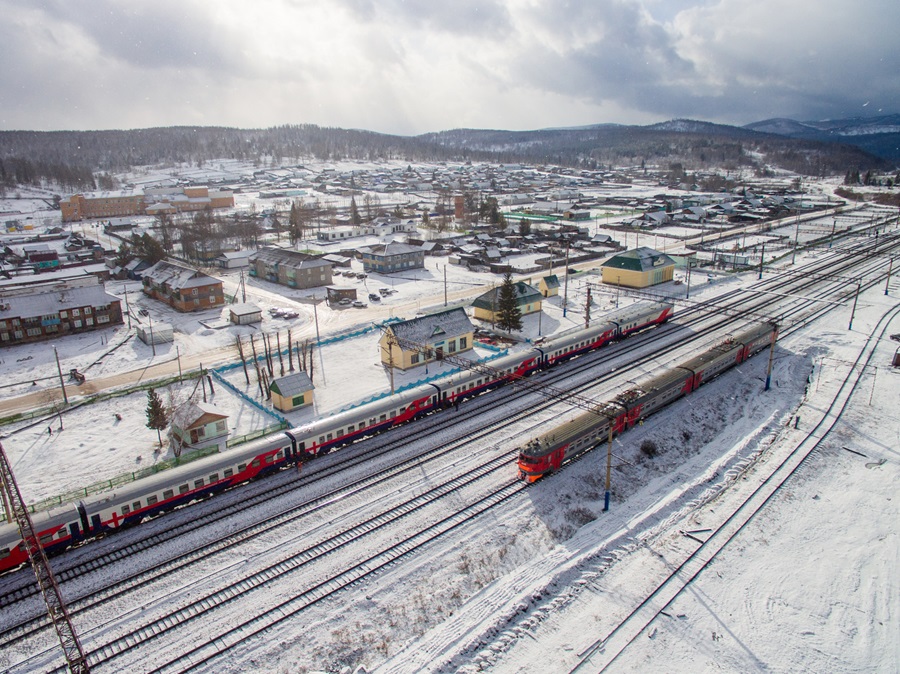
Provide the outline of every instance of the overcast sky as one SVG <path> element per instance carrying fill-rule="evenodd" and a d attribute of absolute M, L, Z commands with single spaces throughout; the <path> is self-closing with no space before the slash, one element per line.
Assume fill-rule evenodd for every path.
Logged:
<path fill-rule="evenodd" d="M 99 129 L 183 125 L 221 125 L 248 128 L 307 123 L 409 135 L 462 127 L 517 130 L 611 122 L 643 125 L 683 117 L 737 125 L 779 116 L 804 120 L 900 113 L 900 0 L 402 0 L 0 0 L 0 129 Z"/>

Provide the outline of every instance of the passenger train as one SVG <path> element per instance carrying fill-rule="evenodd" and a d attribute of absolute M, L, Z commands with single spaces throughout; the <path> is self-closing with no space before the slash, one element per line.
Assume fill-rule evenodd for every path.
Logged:
<path fill-rule="evenodd" d="M 448 407 L 541 369 L 550 367 L 643 329 L 666 322 L 673 314 L 673 304 L 665 302 L 640 302 L 607 314 L 599 324 L 545 341 L 526 350 L 503 356 L 490 363 L 494 375 L 463 370 L 444 379 L 426 384 L 280 432 L 119 487 L 114 492 L 101 494 L 84 500 L 73 506 L 63 506 L 33 515 L 33 522 L 42 546 L 51 555 L 73 545 L 139 522 L 143 519 L 208 496 L 275 471 L 326 453 L 355 441 Z M 15 523 L 0 525 L 0 573 L 15 568 L 28 561 L 25 546 Z"/>
<path fill-rule="evenodd" d="M 777 326 L 766 323 L 751 327 L 738 335 L 671 369 L 617 395 L 614 399 L 598 405 L 595 411 L 587 411 L 533 439 L 520 449 L 518 461 L 519 478 L 532 483 L 545 475 L 560 468 L 562 464 L 606 441 L 611 433 L 617 435 L 633 427 L 655 411 L 689 393 L 723 372 L 743 362 L 776 340 Z"/>

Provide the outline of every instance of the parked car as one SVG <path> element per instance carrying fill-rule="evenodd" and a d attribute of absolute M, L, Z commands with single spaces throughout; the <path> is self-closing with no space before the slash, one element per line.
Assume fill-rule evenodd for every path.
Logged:
<path fill-rule="evenodd" d="M 341 299 L 338 303 L 339 305 L 344 306 L 348 306 L 352 304 L 354 302 L 350 299 L 345 297 Z"/>
<path fill-rule="evenodd" d="M 343 276 L 351 278 L 356 277 L 356 273 L 352 271 L 348 270 L 348 271 L 343 272 Z"/>
<path fill-rule="evenodd" d="M 356 274 L 357 278 L 363 279 L 367 278 L 367 274 L 364 272 L 359 272 Z"/>
<path fill-rule="evenodd" d="M 352 305 L 357 308 L 363 308 L 368 307 L 366 303 L 359 300 L 355 300 L 357 301 L 353 301 Z"/>
<path fill-rule="evenodd" d="M 371 302 L 380 302 L 381 300 L 381 296 L 377 294 L 371 292 L 368 296 Z"/>
<path fill-rule="evenodd" d="M 380 288 L 379 288 L 378 292 L 383 296 L 387 296 L 392 293 L 391 289 L 384 287 Z"/>

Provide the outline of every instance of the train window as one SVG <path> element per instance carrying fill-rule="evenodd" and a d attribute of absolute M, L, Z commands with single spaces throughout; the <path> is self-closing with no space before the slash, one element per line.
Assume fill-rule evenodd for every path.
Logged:
<path fill-rule="evenodd" d="M 0 548 L 0 559 L 4 558 L 10 555 L 10 551 L 5 547 L 1 547 L 3 548 Z"/>
<path fill-rule="evenodd" d="M 123 505 L 121 511 L 122 509 L 122 515 L 128 515 L 130 512 L 130 507 L 127 505 Z"/>
<path fill-rule="evenodd" d="M 199 488 L 204 486 L 204 482 L 203 478 L 194 481 L 194 488 Z"/>
<path fill-rule="evenodd" d="M 326 437 L 326 441 L 330 441 L 333 439 L 333 435 L 332 433 L 328 433 Z"/>
<path fill-rule="evenodd" d="M 377 420 L 375 417 L 374 417 L 369 420 L 369 426 L 375 425 Z"/>
<path fill-rule="evenodd" d="M 135 512 L 141 508 L 141 503 L 139 500 L 132 503 L 132 508 Z"/>
<path fill-rule="evenodd" d="M 324 443 L 325 441 L 325 437 L 323 436 L 319 436 L 319 443 L 320 445 Z"/>
<path fill-rule="evenodd" d="M 217 473 L 214 473 L 209 476 L 209 481 L 210 483 L 214 483 L 218 481 L 219 477 Z"/>
<path fill-rule="evenodd" d="M 343 437 L 344 433 L 343 429 L 338 429 L 336 432 L 336 437 L 339 438 Z"/>
<path fill-rule="evenodd" d="M 171 499 L 174 495 L 174 490 L 164 490 L 163 495 L 163 500 Z"/>
<path fill-rule="evenodd" d="M 393 419 L 395 418 L 397 414 L 396 411 L 391 411 L 390 414 L 390 418 Z"/>
<path fill-rule="evenodd" d="M 277 460 L 280 460 L 284 458 L 284 454 L 283 450 L 279 450 L 276 454 L 275 457 Z"/>
<path fill-rule="evenodd" d="M 45 534 L 47 535 L 40 536 L 39 539 L 42 545 L 46 545 L 52 541 L 52 534 Z"/>
<path fill-rule="evenodd" d="M 246 469 L 247 465 L 248 464 L 244 463 L 238 465 L 238 472 L 242 472 Z"/>
<path fill-rule="evenodd" d="M 260 461 L 259 459 L 255 459 L 251 462 L 251 466 L 254 468 L 258 468 L 260 465 Z"/>
<path fill-rule="evenodd" d="M 179 494 L 183 494 L 187 493 L 190 489 L 188 484 L 184 484 L 179 487 Z"/>
<path fill-rule="evenodd" d="M 223 475 L 224 478 L 228 478 L 233 476 L 233 469 L 229 468 L 228 468 L 224 470 Z"/>
<path fill-rule="evenodd" d="M 383 415 L 380 415 L 380 421 L 382 422 L 386 421 L 386 417 L 387 418 L 385 414 L 381 414 Z"/>
<path fill-rule="evenodd" d="M 147 497 L 147 505 L 150 506 L 156 504 L 158 500 L 156 496 L 154 495 L 150 495 L 152 496 Z"/>
<path fill-rule="evenodd" d="M 353 433 L 354 431 L 354 425 L 348 425 L 347 432 L 349 433 Z"/>
<path fill-rule="evenodd" d="M 67 536 L 67 532 L 65 528 L 61 528 L 58 532 L 58 538 L 61 539 L 65 538 Z M 127 508 L 127 506 L 124 507 Z"/>
<path fill-rule="evenodd" d="M 266 464 L 270 464 L 274 461 L 274 457 L 273 455 L 269 455 L 265 457 L 264 458 L 264 463 Z"/>

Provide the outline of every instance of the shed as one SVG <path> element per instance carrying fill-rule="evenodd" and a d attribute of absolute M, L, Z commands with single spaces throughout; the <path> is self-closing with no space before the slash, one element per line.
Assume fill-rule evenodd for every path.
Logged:
<path fill-rule="evenodd" d="M 560 283 L 558 277 L 555 275 L 549 275 L 540 279 L 538 286 L 538 288 L 544 298 L 552 296 L 557 296 L 559 293 Z"/>
<path fill-rule="evenodd" d="M 357 289 L 353 287 L 326 286 L 327 300 L 330 303 L 337 303 L 344 299 L 357 300 Z"/>
<path fill-rule="evenodd" d="M 137 327 L 137 335 L 146 345 L 153 345 L 167 343 L 172 343 L 174 340 L 174 333 L 172 324 L 161 322 L 144 324 Z"/>
<path fill-rule="evenodd" d="M 301 371 L 273 380 L 269 387 L 272 403 L 275 408 L 283 412 L 289 412 L 300 407 L 311 405 L 313 401 L 313 392 L 314 386 L 306 372 Z"/>
<path fill-rule="evenodd" d="M 233 324 L 244 325 L 261 322 L 262 318 L 262 311 L 257 305 L 250 303 L 240 303 L 229 306 L 230 319 Z"/>

